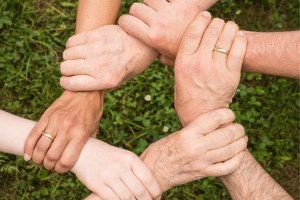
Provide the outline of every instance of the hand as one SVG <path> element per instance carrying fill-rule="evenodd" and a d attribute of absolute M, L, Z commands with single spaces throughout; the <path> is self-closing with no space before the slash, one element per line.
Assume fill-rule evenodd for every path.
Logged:
<path fill-rule="evenodd" d="M 161 194 L 160 189 L 153 175 L 146 165 L 134 154 L 129 151 L 111 146 L 101 141 L 91 138 L 84 147 L 77 162 L 72 170 L 85 186 L 99 196 L 103 200 L 116 200 L 120 199 L 122 200 L 133 199 L 149 200 L 158 198 Z"/>
<path fill-rule="evenodd" d="M 61 86 L 67 90 L 78 91 L 87 91 L 111 89 L 119 86 L 124 82 L 132 78 L 146 69 L 157 56 L 158 54 L 153 50 L 127 34 L 119 26 L 113 25 L 108 25 L 93 30 L 75 35 L 70 38 L 67 43 L 67 49 L 63 52 L 63 57 L 65 61 L 61 63 L 61 72 L 63 76 L 60 81 Z"/>
<path fill-rule="evenodd" d="M 183 39 L 178 52 L 174 69 L 175 75 L 175 107 L 178 115 L 181 121 L 184 126 L 188 124 L 198 116 L 206 112 L 220 108 L 227 108 L 231 102 L 239 83 L 242 63 L 246 50 L 246 38 L 243 33 L 238 31 L 238 26 L 233 22 L 229 22 L 225 24 L 223 20 L 215 18 L 213 21 L 206 11 L 198 15 L 188 28 Z M 214 50 L 216 48 L 222 48 L 229 52 L 228 55 Z"/>
<path fill-rule="evenodd" d="M 87 92 L 74 93 L 69 91 L 65 91 L 45 112 L 39 121 L 32 130 L 25 143 L 24 157 L 26 161 L 32 157 L 33 162 L 39 165 L 43 165 L 46 169 L 51 170 L 55 169 L 56 172 L 63 173 L 70 170 L 78 159 L 80 152 L 87 140 L 92 136 L 96 136 L 98 130 L 98 126 L 101 116 L 102 116 L 103 94 L 99 92 L 85 93 Z M 45 132 L 54 137 L 54 141 L 41 134 Z"/>
<path fill-rule="evenodd" d="M 174 1 L 158 0 L 145 0 L 144 3 L 135 3 L 131 6 L 129 14 L 121 16 L 119 20 L 119 24 L 123 30 L 161 53 L 160 59 L 164 64 L 173 65 L 180 43 L 186 29 L 190 23 L 200 11 L 208 10 L 217 0 L 178 0 Z"/>
<path fill-rule="evenodd" d="M 219 127 L 234 121 L 234 113 L 228 109 L 219 109 L 205 114 L 199 117 L 186 127 L 180 131 L 162 139 L 150 145 L 144 152 L 141 157 L 144 162 L 152 171 L 162 190 L 165 191 L 174 186 L 200 179 L 209 176 L 222 176 L 233 172 L 238 169 L 241 163 L 245 148 L 246 148 L 248 139 L 245 135 L 244 128 L 238 124 L 232 124 L 222 128 Z"/>

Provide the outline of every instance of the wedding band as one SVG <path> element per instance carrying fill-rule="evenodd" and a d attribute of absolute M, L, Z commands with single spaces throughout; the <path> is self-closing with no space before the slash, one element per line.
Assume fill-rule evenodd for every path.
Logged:
<path fill-rule="evenodd" d="M 52 140 L 53 141 L 54 141 L 54 137 L 52 135 L 45 132 L 43 132 L 42 135 Z"/>
<path fill-rule="evenodd" d="M 224 49 L 220 48 L 214 48 L 214 52 L 215 51 L 228 55 L 228 51 Z"/>

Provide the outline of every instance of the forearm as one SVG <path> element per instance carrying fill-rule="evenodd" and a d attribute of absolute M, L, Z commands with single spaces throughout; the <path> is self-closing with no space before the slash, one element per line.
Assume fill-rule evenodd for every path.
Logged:
<path fill-rule="evenodd" d="M 121 0 L 79 0 L 79 2 L 76 21 L 76 33 L 78 33 L 90 30 L 101 26 L 110 24 L 114 24 L 117 18 L 120 5 L 121 4 Z"/>
<path fill-rule="evenodd" d="M 243 160 L 243 162 L 239 169 L 233 173 L 229 175 L 220 178 L 228 190 L 233 200 L 248 199 L 258 199 L 258 200 L 262 199 L 266 200 L 271 199 L 269 200 L 278 199 L 293 199 L 289 195 L 270 175 L 262 168 L 249 151 L 247 151 Z"/>
<path fill-rule="evenodd" d="M 23 155 L 25 141 L 30 132 L 34 126 L 35 122 L 25 119 L 22 118 L 0 110 L 0 151 L 3 152 L 16 155 Z"/>
<path fill-rule="evenodd" d="M 86 31 L 91 30 L 100 26 L 111 24 L 113 24 L 117 18 L 119 9 L 121 2 L 121 0 L 79 0 L 78 11 L 77 9 L 76 26 L 76 33 L 78 33 Z M 102 91 L 96 91 L 92 92 L 87 92 L 91 96 L 96 95 L 96 96 L 100 95 L 101 102 L 103 105 L 104 92 Z M 76 92 L 66 91 L 64 92 L 66 93 L 70 93 L 70 95 L 76 95 Z"/>
<path fill-rule="evenodd" d="M 286 32 L 263 33 L 255 32 L 249 32 L 245 31 L 248 42 L 247 46 L 247 50 L 244 61 L 243 67 L 243 71 L 261 73 L 282 76 L 290 77 L 295 78 L 300 78 L 300 62 L 299 57 L 300 47 L 299 49 L 300 41 L 300 31 Z"/>
<path fill-rule="evenodd" d="M 271 199 L 269 200 L 278 199 L 292 199 L 281 186 L 277 183 L 272 178 L 259 164 L 247 149 L 246 151 L 242 163 L 238 170 L 231 174 L 222 177 L 221 180 L 224 184 L 228 190 L 233 199 L 239 200 L 242 199 Z M 194 121 L 196 117 L 189 115 L 188 121 L 190 122 Z M 200 116 L 202 113 L 198 112 L 199 114 L 195 116 Z"/>

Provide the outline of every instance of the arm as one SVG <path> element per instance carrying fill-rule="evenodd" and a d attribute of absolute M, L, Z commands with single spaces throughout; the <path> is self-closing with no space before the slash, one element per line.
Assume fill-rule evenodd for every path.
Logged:
<path fill-rule="evenodd" d="M 121 0 L 79 0 L 78 11 L 77 9 L 76 28 L 76 33 L 79 33 L 91 30 L 96 28 L 102 26 L 110 24 L 114 24 L 117 18 L 120 5 L 121 5 Z"/>
<path fill-rule="evenodd" d="M 254 72 L 274 75 L 290 77 L 295 78 L 300 78 L 300 58 L 299 60 L 300 52 L 300 31 L 295 31 L 291 32 L 274 32 L 270 33 L 256 32 L 245 32 L 247 37 L 248 44 L 246 53 L 243 65 L 243 70 L 247 72 Z"/>
<path fill-rule="evenodd" d="M 201 116 L 187 127 L 160 140 L 151 145 L 142 155 L 145 164 L 134 154 L 125 150 L 114 147 L 90 137 L 80 154 L 79 158 L 74 166 L 71 170 L 90 190 L 94 192 L 103 199 L 117 199 L 116 194 L 122 199 L 140 199 L 145 200 L 150 199 L 146 191 L 142 188 L 138 187 L 139 180 L 143 183 L 154 199 L 160 195 L 160 188 L 165 191 L 174 186 L 188 182 L 208 176 L 218 176 L 225 175 L 234 171 L 240 166 L 243 155 L 243 151 L 246 147 L 247 141 L 243 127 L 237 124 L 232 125 L 216 130 L 217 128 L 234 120 L 234 114 L 231 110 L 225 109 L 220 109 Z M 4 152 L 17 155 L 23 155 L 23 148 L 25 140 L 35 122 L 10 114 L 0 110 L 0 152 Z M 126 191 L 127 186 L 135 196 L 130 196 L 130 192 Z M 154 179 L 148 167 L 152 170 L 157 180 Z M 107 185 L 114 191 L 108 191 Z M 132 179 L 136 176 L 137 180 Z M 125 185 L 119 185 L 123 182 Z"/>
<path fill-rule="evenodd" d="M 175 74 L 175 106 L 180 119 L 185 126 L 190 123 L 200 115 L 209 110 L 217 109 L 223 106 L 228 107 L 239 82 L 236 78 L 240 76 L 241 67 L 246 49 L 246 39 L 245 35 L 238 31 L 238 27 L 231 22 L 224 25 L 223 21 L 209 19 L 200 14 L 191 24 L 187 30 L 179 49 L 174 68 Z M 239 169 L 233 173 L 221 178 L 227 188 L 234 199 L 292 199 L 261 167 L 247 150 L 243 158 L 243 162 Z M 228 55 L 212 50 L 216 46 L 231 49 Z M 223 104 L 217 101 L 221 96 L 226 100 Z M 194 34 L 197 37 L 189 37 Z M 193 101 L 196 97 L 197 101 Z M 199 103 L 198 99 L 202 100 Z"/>
<path fill-rule="evenodd" d="M 291 196 L 262 168 L 249 151 L 246 151 L 243 160 L 242 164 L 237 171 L 229 175 L 221 177 L 221 180 L 228 190 L 233 200 L 248 199 L 254 199 L 261 200 L 259 199 L 270 200 L 278 199 L 283 200 L 292 200 Z"/>
<path fill-rule="evenodd" d="M 191 1 L 181 0 L 168 3 L 155 3 L 149 0 L 146 5 L 139 3 L 133 4 L 130 10 L 130 15 L 124 15 L 119 19 L 119 23 L 122 28 L 131 35 L 160 52 L 161 54 L 160 60 L 165 64 L 174 65 L 174 61 L 183 35 L 187 27 L 194 18 L 199 12 L 207 9 L 216 2 L 215 0 L 202 2 L 200 1 Z M 300 47 L 299 49 L 300 41 L 299 31 L 292 32 L 269 33 L 249 32 L 245 32 L 248 41 L 248 45 L 242 71 L 253 72 L 290 77 L 295 78 L 300 78 L 300 73 L 299 69 L 300 63 L 299 57 Z"/>
<path fill-rule="evenodd" d="M 98 126 L 103 110 L 103 100 L 104 96 L 103 92 L 80 92 L 76 93 L 69 91 L 65 91 L 45 112 L 37 124 L 35 125 L 25 143 L 25 160 L 32 159 L 36 164 L 43 165 L 47 169 L 52 170 L 54 169 L 58 172 L 62 173 L 70 170 L 78 158 L 80 152 L 88 138 L 92 136 L 95 136 L 98 131 Z M 120 0 L 115 0 L 111 1 L 105 0 L 81 0 L 79 3 L 76 27 L 76 32 L 80 32 L 92 29 L 96 27 L 112 23 L 116 20 L 116 18 L 120 4 Z M 52 135 L 55 139 L 53 143 L 40 135 L 44 132 Z M 78 67 L 82 68 L 85 66 L 81 65 Z"/>
<path fill-rule="evenodd" d="M 134 3 L 130 10 L 130 14 L 137 13 L 141 16 L 150 20 L 161 19 L 162 21 L 161 26 L 155 26 L 150 29 L 150 24 L 141 24 L 139 20 L 133 19 L 127 14 L 128 18 L 122 16 L 120 20 L 120 25 L 126 24 L 126 27 L 122 26 L 127 33 L 118 27 L 112 27 L 99 28 L 89 32 L 76 35 L 70 38 L 67 44 L 67 48 L 64 53 L 64 61 L 61 65 L 61 72 L 63 75 L 60 82 L 61 86 L 68 90 L 77 91 L 90 91 L 108 89 L 117 87 L 140 73 L 149 66 L 154 59 L 159 55 L 157 51 L 167 48 L 172 49 L 171 53 L 176 54 L 177 51 L 176 46 L 179 40 L 175 42 L 168 39 L 181 38 L 189 22 L 184 18 L 193 19 L 197 13 L 201 10 L 207 9 L 214 4 L 217 0 L 205 0 L 175 1 L 171 4 L 163 0 L 147 0 L 143 3 L 154 5 L 155 9 L 160 9 L 161 13 L 172 16 L 172 19 L 177 18 L 172 23 L 174 29 L 166 30 L 164 25 L 168 24 L 169 16 L 150 16 L 155 13 L 153 8 L 149 8 L 145 10 L 145 4 L 139 3 Z M 155 32 L 163 32 L 165 31 L 172 35 L 165 38 L 157 40 Z M 135 32 L 134 38 L 126 34 Z M 81 64 L 85 65 L 85 69 L 78 69 Z M 147 43 L 143 38 L 150 38 Z M 155 47 L 155 50 L 149 47 L 150 46 Z M 156 46 L 153 46 L 154 39 Z M 108 57 L 112 59 L 107 60 Z M 141 43 L 142 40 L 145 44 Z"/>
<path fill-rule="evenodd" d="M 158 185 L 151 172 L 145 164 L 134 154 L 128 151 L 111 146 L 103 142 L 93 138 L 89 138 L 81 152 L 79 158 L 74 166 L 71 170 L 85 186 L 103 199 L 142 199 L 148 200 L 157 198 L 160 194 L 160 190 Z M 23 155 L 23 150 L 26 138 L 35 124 L 35 122 L 30 120 L 25 119 L 0 110 L 0 152 L 10 153 L 16 155 Z"/>

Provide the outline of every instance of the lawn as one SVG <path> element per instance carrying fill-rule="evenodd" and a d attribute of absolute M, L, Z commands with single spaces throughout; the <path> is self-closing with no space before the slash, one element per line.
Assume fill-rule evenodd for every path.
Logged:
<path fill-rule="evenodd" d="M 58 81 L 60 76 L 59 65 L 66 40 L 74 33 L 76 9 L 77 4 L 70 0 L 0 0 L 0 108 L 20 116 L 37 121 L 44 111 L 62 92 Z M 249 137 L 249 149 L 260 163 L 295 199 L 299 199 L 299 165 L 300 161 L 299 146 L 299 130 L 300 86 L 299 81 L 288 79 L 256 74 L 243 74 L 240 86 L 231 107 L 236 113 L 239 122 L 243 124 Z M 100 134 L 98 138 L 116 146 L 131 150 L 139 154 L 151 143 L 181 128 L 173 106 L 173 91 L 174 79 L 172 69 L 155 61 L 146 71 L 117 90 L 108 92 L 105 102 L 105 112 L 100 125 Z M 0 153 L 0 199 L 83 199 L 89 192 L 72 174 L 60 175 L 45 170 L 30 163 L 25 163 L 22 158 Z M 242 29 L 256 31 L 282 31 L 299 29 L 299 0 L 221 0 L 210 10 L 214 16 L 236 21 Z M 221 199 L 230 199 L 228 193 L 219 180 L 215 178 L 208 178 L 174 188 L 164 194 L 163 199 L 181 200 L 198 199 L 216 200 Z M 127 12 L 133 0 L 123 0 L 122 13 Z M 151 101 L 145 101 L 146 94 L 151 96 Z"/>

